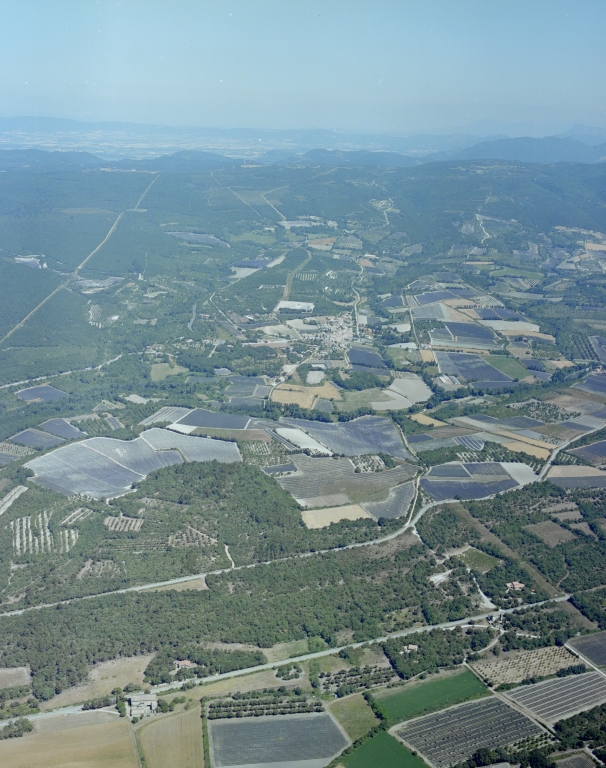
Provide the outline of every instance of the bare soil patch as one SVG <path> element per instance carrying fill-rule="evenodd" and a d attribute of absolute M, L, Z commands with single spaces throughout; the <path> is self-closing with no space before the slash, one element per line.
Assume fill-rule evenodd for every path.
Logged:
<path fill-rule="evenodd" d="M 551 547 L 573 540 L 575 538 L 574 534 L 557 524 L 551 521 L 547 521 L 539 523 L 525 526 L 525 529 L 536 535 Z"/>
<path fill-rule="evenodd" d="M 355 520 L 363 518 L 372 518 L 372 516 L 357 504 L 326 508 L 314 510 L 304 510 L 301 514 L 306 527 L 312 529 L 327 527 L 331 524 L 343 520 Z"/>
<path fill-rule="evenodd" d="M 29 667 L 17 667 L 11 668 L 0 669 L 0 689 L 28 685 L 31 683 L 31 672 Z"/>

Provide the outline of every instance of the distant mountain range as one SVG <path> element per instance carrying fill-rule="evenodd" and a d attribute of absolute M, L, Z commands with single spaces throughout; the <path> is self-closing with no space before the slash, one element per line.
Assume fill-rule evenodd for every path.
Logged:
<path fill-rule="evenodd" d="M 429 162 L 444 161 L 501 160 L 510 162 L 541 163 L 575 162 L 584 163 L 596 163 L 606 161 L 606 143 L 592 146 L 572 137 L 554 137 L 540 138 L 502 138 L 481 142 L 467 148 L 446 152 L 435 152 L 421 157 L 387 152 L 329 150 L 315 149 L 298 156 L 291 157 L 286 162 L 310 165 L 363 165 L 401 167 L 408 167 Z"/>
<path fill-rule="evenodd" d="M 301 154 L 294 154 L 279 150 L 272 150 L 256 158 L 254 162 L 267 164 L 325 166 L 363 166 L 405 168 L 433 162 L 484 160 L 529 163 L 579 163 L 592 164 L 606 162 L 606 142 L 592 145 L 571 136 L 561 137 L 541 137 L 501 138 L 477 143 L 469 147 L 418 155 L 376 150 L 352 150 L 315 148 Z M 223 167 L 233 167 L 245 164 L 246 160 L 217 153 L 193 150 L 186 150 L 151 158 L 108 161 L 88 152 L 70 151 L 51 151 L 36 149 L 0 150 L 0 171 L 20 170 L 39 173 L 108 168 L 125 171 L 133 170 L 167 172 L 202 172 Z"/>
<path fill-rule="evenodd" d="M 0 150 L 0 172 L 21 170 L 20 171 L 43 173 L 82 170 L 93 170 L 105 168 L 127 172 L 133 170 L 167 172 L 204 172 L 217 168 L 241 165 L 244 161 L 240 159 L 229 158 L 215 153 L 194 151 L 183 151 L 150 159 L 136 160 L 126 159 L 115 162 L 109 162 L 87 152 L 68 152 L 29 149 L 25 150 Z"/>

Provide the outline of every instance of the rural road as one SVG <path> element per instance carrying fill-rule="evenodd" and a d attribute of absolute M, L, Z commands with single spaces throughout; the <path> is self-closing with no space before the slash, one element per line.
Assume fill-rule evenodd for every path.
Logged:
<path fill-rule="evenodd" d="M 415 531 L 416 524 L 427 511 L 438 506 L 461 503 L 459 499 L 452 499 L 436 501 L 422 507 L 413 518 L 415 498 L 411 506 L 410 517 L 402 527 L 385 536 L 362 542 L 358 542 L 343 546 L 301 553 L 279 559 L 244 565 L 236 566 L 228 553 L 231 563 L 231 567 L 203 573 L 199 573 L 157 582 L 143 584 L 91 595 L 80 596 L 60 601 L 38 605 L 1 613 L 0 618 L 21 615 L 27 612 L 71 603 L 77 601 L 99 598 L 115 594 L 123 594 L 131 592 L 139 592 L 173 585 L 182 584 L 215 575 L 281 562 L 312 557 L 329 553 L 382 544 L 396 538 L 410 530 Z M 554 450 L 538 476 L 538 481 L 542 480 L 558 453 L 583 436 L 599 431 L 602 427 L 598 427 L 588 432 L 578 436 L 568 441 Z M 493 494 L 477 500 L 487 500 L 494 498 Z"/>
<path fill-rule="evenodd" d="M 471 621 L 476 622 L 484 620 L 489 616 L 503 616 L 530 607 L 534 607 L 545 604 L 562 602 L 568 600 L 570 595 L 566 594 L 552 599 L 530 604 L 526 604 L 507 609 L 497 609 L 484 613 L 454 621 L 407 629 L 369 640 L 326 649 L 318 652 L 306 654 L 243 669 L 215 675 L 211 677 L 193 679 L 197 683 L 209 683 L 275 668 L 292 663 L 299 663 L 336 654 L 345 649 L 354 649 L 385 642 L 389 640 L 416 634 L 429 632 L 435 629 L 453 629 L 458 626 L 468 626 Z M 152 686 L 153 691 L 159 693 L 179 687 L 193 680 L 191 680 Z"/>
<path fill-rule="evenodd" d="M 556 598 L 535 603 L 521 605 L 514 608 L 495 610 L 454 621 L 446 622 L 403 630 L 366 641 L 330 648 L 317 652 L 290 657 L 282 660 L 214 675 L 206 678 L 191 678 L 187 680 L 151 686 L 152 691 L 158 694 L 180 688 L 185 684 L 193 682 L 197 684 L 209 684 L 222 680 L 243 676 L 262 671 L 274 669 L 292 663 L 299 663 L 336 654 L 345 649 L 354 649 L 385 642 L 389 640 L 427 632 L 437 629 L 453 629 L 458 626 L 470 626 L 470 622 L 478 622 L 486 619 L 490 616 L 496 617 L 506 615 L 530 607 L 534 607 L 551 603 L 563 602 L 569 598 L 568 594 Z M 66 714 L 74 714 L 84 712 L 78 704 L 29 716 L 30 720 Z"/>
<path fill-rule="evenodd" d="M 0 619 L 24 614 L 31 611 L 55 607 L 79 601 L 100 598 L 113 595 L 144 591 L 178 584 L 182 584 L 215 575 L 219 575 L 276 563 L 313 557 L 319 555 L 381 544 L 396 538 L 415 526 L 418 521 L 426 511 L 432 508 L 446 504 L 459 503 L 458 499 L 434 502 L 422 508 L 413 518 L 408 520 L 403 527 L 383 537 L 367 541 L 311 552 L 306 552 L 278 559 L 214 570 L 209 572 L 199 573 L 167 580 L 128 587 L 121 589 L 70 598 L 64 600 L 27 607 L 7 612 L 0 613 Z M 227 554 L 232 563 L 231 556 Z"/>
<path fill-rule="evenodd" d="M 84 268 L 87 263 L 102 247 L 112 236 L 118 225 L 124 215 L 125 211 L 122 211 L 115 220 L 110 229 L 104 238 L 96 247 L 74 270 L 67 278 L 64 282 L 55 289 L 36 306 L 0 340 L 0 344 L 7 340 L 11 335 L 24 326 L 31 317 L 35 314 L 50 300 L 58 293 L 70 284 L 73 280 L 77 278 L 80 271 Z M 138 210 L 139 205 L 147 194 L 152 185 L 156 182 L 159 176 L 156 176 L 148 186 L 140 197 L 134 210 Z"/>

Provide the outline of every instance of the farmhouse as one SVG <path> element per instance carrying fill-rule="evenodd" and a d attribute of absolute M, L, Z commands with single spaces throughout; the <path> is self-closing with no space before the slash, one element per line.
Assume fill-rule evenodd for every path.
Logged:
<path fill-rule="evenodd" d="M 128 700 L 129 710 L 129 717 L 138 717 L 149 716 L 155 713 L 157 708 L 157 695 L 154 693 L 138 693 L 130 695 Z"/>
<path fill-rule="evenodd" d="M 525 588 L 525 584 L 517 581 L 513 581 L 506 584 L 506 587 L 515 591 L 521 591 Z"/>
<path fill-rule="evenodd" d="M 189 660 L 175 660 L 175 667 L 176 671 L 183 669 L 192 669 L 196 667 L 196 664 L 195 664 Z"/>

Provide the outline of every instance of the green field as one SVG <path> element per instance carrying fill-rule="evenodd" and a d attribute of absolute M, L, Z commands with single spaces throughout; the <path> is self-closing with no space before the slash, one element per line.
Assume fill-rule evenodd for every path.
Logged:
<path fill-rule="evenodd" d="M 371 709 L 361 694 L 355 694 L 341 699 L 337 699 L 330 707 L 331 714 L 336 718 L 352 740 L 353 741 L 365 735 L 372 728 L 377 725 L 378 721 Z"/>
<path fill-rule="evenodd" d="M 462 554 L 460 557 L 468 567 L 481 572 L 486 573 L 499 563 L 498 559 L 486 553 L 472 547 Z"/>
<path fill-rule="evenodd" d="M 486 361 L 498 370 L 515 379 L 519 379 L 527 376 L 531 373 L 514 358 L 498 355 L 489 355 L 486 359 Z"/>
<path fill-rule="evenodd" d="M 480 697 L 487 694 L 487 689 L 468 669 L 453 675 L 443 676 L 427 682 L 414 683 L 403 688 L 387 690 L 374 697 L 381 708 L 385 711 L 388 721 L 392 724 L 433 711 L 439 710 L 457 703 Z"/>
<path fill-rule="evenodd" d="M 384 394 L 384 390 L 376 388 L 357 391 L 355 390 L 343 392 L 343 401 L 334 401 L 339 411 L 351 411 L 363 407 L 371 407 L 371 402 L 388 401 L 390 398 Z"/>
<path fill-rule="evenodd" d="M 426 768 L 426 764 L 418 757 L 414 755 L 398 741 L 385 732 L 381 732 L 367 741 L 351 754 L 344 758 L 341 763 L 348 768 Z"/>

